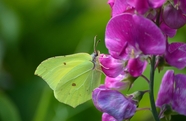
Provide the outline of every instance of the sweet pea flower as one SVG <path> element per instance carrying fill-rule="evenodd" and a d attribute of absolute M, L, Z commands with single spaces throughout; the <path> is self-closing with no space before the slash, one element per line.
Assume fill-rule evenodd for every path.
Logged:
<path fill-rule="evenodd" d="M 177 29 L 173 29 L 166 25 L 164 21 L 162 21 L 160 25 L 160 28 L 165 35 L 171 38 L 175 36 L 176 35 Z"/>
<path fill-rule="evenodd" d="M 157 8 L 163 6 L 163 4 L 167 1 L 165 0 L 147 0 L 150 7 L 153 8 Z"/>
<path fill-rule="evenodd" d="M 106 76 L 105 81 L 105 87 L 111 89 L 117 90 L 121 90 L 125 89 L 130 86 L 132 82 L 129 81 L 131 80 L 124 80 L 127 79 L 128 74 L 121 74 L 117 76 L 118 77 L 113 78 Z"/>
<path fill-rule="evenodd" d="M 186 4 L 186 0 L 174 0 L 175 4 L 178 4 L 179 6 L 180 11 L 181 10 L 183 14 L 186 14 L 186 6 L 185 8 Z"/>
<path fill-rule="evenodd" d="M 186 23 L 186 14 L 185 16 L 186 11 L 185 7 L 186 5 L 186 1 L 184 0 L 179 0 L 178 4 L 173 5 L 170 3 L 169 3 L 165 6 L 164 7 L 162 14 L 163 12 L 163 19 L 166 25 L 170 27 L 170 28 L 177 29 L 185 25 Z"/>
<path fill-rule="evenodd" d="M 165 74 L 163 78 L 162 79 L 162 83 L 161 83 L 156 102 L 156 106 L 160 107 L 162 109 L 165 105 L 169 105 L 173 110 L 180 114 L 185 115 L 186 115 L 186 82 L 186 75 L 182 74 L 177 74 L 175 75 L 173 70 L 168 70 Z"/>
<path fill-rule="evenodd" d="M 174 77 L 174 71 L 172 70 L 168 70 L 164 75 L 162 79 L 162 80 L 158 94 L 158 96 L 156 102 L 156 106 L 161 107 L 165 104 L 169 104 L 171 103 L 170 99 L 171 100 L 173 96 L 173 91 L 174 79 L 173 81 Z"/>
<path fill-rule="evenodd" d="M 135 9 L 138 13 L 142 14 L 146 13 L 149 9 L 149 7 L 148 0 L 127 0 L 127 3 L 133 7 L 134 9 L 135 7 Z"/>
<path fill-rule="evenodd" d="M 143 15 L 152 8 L 156 8 L 160 7 L 164 4 L 166 0 L 108 0 L 108 4 L 109 4 L 112 10 L 112 17 L 113 17 L 122 13 L 127 12 L 133 13 L 136 12 L 140 14 L 144 14 Z"/>
<path fill-rule="evenodd" d="M 136 105 L 131 99 L 126 97 L 121 93 L 115 90 L 112 90 L 108 89 L 103 85 L 101 85 L 101 86 L 93 90 L 92 98 L 93 102 L 97 109 L 104 113 L 105 113 L 109 114 L 105 117 L 104 115 L 103 119 L 107 118 L 111 119 L 109 118 L 115 118 L 111 120 L 111 121 L 115 121 L 113 120 L 116 119 L 116 121 L 123 121 L 124 119 L 128 119 L 132 117 L 134 114 L 136 110 Z M 108 115 L 112 117 L 107 117 Z"/>
<path fill-rule="evenodd" d="M 107 2 L 110 6 L 112 10 L 112 15 L 111 13 L 112 17 L 113 17 L 127 11 L 133 8 L 127 3 L 127 0 L 108 0 L 108 2 Z"/>
<path fill-rule="evenodd" d="M 132 7 L 136 9 L 137 12 L 141 14 L 145 14 L 150 8 L 156 8 L 160 7 L 164 4 L 166 0 L 127 0 L 127 3 L 132 6 Z"/>
<path fill-rule="evenodd" d="M 144 71 L 147 65 L 147 61 L 145 61 L 139 57 L 135 58 L 130 58 L 132 59 L 126 60 L 116 59 L 109 55 L 100 54 L 99 58 L 99 62 L 100 62 L 102 66 L 101 65 L 102 70 L 105 74 L 106 75 L 106 79 L 105 81 L 109 88 L 115 87 L 116 85 L 120 84 L 120 85 L 118 88 L 119 90 L 120 88 L 120 86 L 125 87 L 124 85 L 126 85 L 126 81 L 125 84 L 120 80 L 122 80 L 126 77 L 128 77 L 128 72 L 131 76 L 136 77 L 141 76 Z M 127 59 L 127 54 L 126 57 Z M 130 79 L 129 81 L 131 81 Z"/>
<path fill-rule="evenodd" d="M 102 121 L 117 121 L 115 118 L 107 113 L 103 113 L 102 116 Z"/>
<path fill-rule="evenodd" d="M 107 2 L 110 6 L 112 8 L 114 4 L 114 1 L 116 0 L 108 0 L 108 2 Z"/>
<path fill-rule="evenodd" d="M 174 76 L 175 85 L 174 90 L 172 105 L 173 109 L 180 114 L 185 115 L 186 117 L 186 108 L 185 110 L 186 104 L 186 75 L 182 74 L 178 74 Z"/>
<path fill-rule="evenodd" d="M 106 47 L 108 48 L 110 56 L 109 55 L 108 61 L 112 56 L 116 61 L 109 61 L 110 63 L 102 61 L 101 59 L 100 63 L 103 65 L 103 71 L 107 76 L 111 77 L 115 77 L 122 73 L 126 69 L 133 77 L 137 77 L 141 75 L 145 69 L 147 64 L 146 60 L 148 55 L 157 55 L 165 53 L 166 43 L 165 37 L 160 29 L 150 20 L 139 15 L 133 14 L 128 14 L 124 13 L 126 14 L 121 14 L 112 18 L 108 23 L 106 29 L 106 35 L 105 39 Z M 118 60 L 124 60 L 123 64 Z M 127 66 L 126 64 L 127 61 Z"/>
<path fill-rule="evenodd" d="M 135 58 L 129 59 L 129 60 L 127 64 L 126 70 L 127 68 L 127 70 L 130 74 L 131 75 L 134 77 L 138 77 L 138 76 L 142 75 L 142 74 L 145 70 L 148 63 L 146 63 L 148 62 L 141 59 L 138 57 L 139 58 Z"/>
<path fill-rule="evenodd" d="M 165 55 L 165 61 L 170 65 L 175 67 L 179 69 L 182 69 L 186 67 L 186 43 L 176 42 L 175 43 L 167 44 L 167 47 Z"/>
<path fill-rule="evenodd" d="M 111 56 L 115 58 L 126 58 L 126 55 L 130 56 L 137 55 L 135 56 L 140 56 L 140 54 L 147 55 L 157 55 L 162 54 L 165 52 L 166 46 L 166 41 L 165 37 L 160 29 L 150 20 L 142 16 L 134 14 L 128 14 L 124 13 L 126 14 L 121 14 L 115 17 L 111 18 L 106 27 L 105 41 L 107 49 L 108 49 Z"/>
<path fill-rule="evenodd" d="M 99 58 L 99 62 L 100 62 L 102 66 L 101 67 L 103 72 L 108 76 L 112 78 L 118 77 L 117 76 L 121 73 L 123 73 L 125 69 L 126 61 L 124 60 L 116 59 L 114 58 L 110 55 L 108 55 L 100 54 Z"/>

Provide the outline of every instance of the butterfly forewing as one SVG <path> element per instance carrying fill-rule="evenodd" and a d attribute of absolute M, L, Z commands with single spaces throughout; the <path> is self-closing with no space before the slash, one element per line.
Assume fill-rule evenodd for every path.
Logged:
<path fill-rule="evenodd" d="M 59 56 L 50 58 L 42 62 L 37 68 L 35 72 L 35 75 L 37 75 L 44 79 L 53 90 L 54 90 L 57 85 L 63 76 L 71 70 L 76 66 L 86 61 L 91 61 L 92 58 L 91 58 L 89 54 L 85 53 L 78 53 L 80 54 L 75 54 L 64 56 Z"/>

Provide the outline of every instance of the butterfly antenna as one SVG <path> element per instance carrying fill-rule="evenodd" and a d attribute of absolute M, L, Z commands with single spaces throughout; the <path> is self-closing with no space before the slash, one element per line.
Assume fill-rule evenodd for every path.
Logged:
<path fill-rule="evenodd" d="M 100 40 L 96 40 L 97 34 L 94 38 L 94 52 L 97 56 L 98 55 L 98 51 L 96 50 L 96 46 L 97 48 L 99 41 L 100 43 Z"/>

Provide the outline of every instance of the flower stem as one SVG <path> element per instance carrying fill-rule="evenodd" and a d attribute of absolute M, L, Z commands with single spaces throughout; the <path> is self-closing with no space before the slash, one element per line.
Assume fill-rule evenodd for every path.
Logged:
<path fill-rule="evenodd" d="M 154 97 L 154 82 L 155 68 L 155 60 L 156 56 L 153 56 L 151 62 L 150 78 L 149 89 L 149 95 L 151 107 L 152 113 L 154 117 L 155 121 L 160 121 L 158 115 L 155 104 Z"/>
<path fill-rule="evenodd" d="M 142 75 L 140 76 L 145 79 L 149 85 L 149 81 L 150 82 L 146 76 Z"/>

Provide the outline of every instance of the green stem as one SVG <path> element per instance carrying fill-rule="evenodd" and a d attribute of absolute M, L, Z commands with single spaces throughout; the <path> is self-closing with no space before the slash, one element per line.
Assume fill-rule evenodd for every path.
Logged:
<path fill-rule="evenodd" d="M 150 82 L 146 76 L 142 75 L 140 76 L 145 79 L 149 85 L 149 81 Z"/>
<path fill-rule="evenodd" d="M 154 117 L 155 121 L 160 121 L 158 115 L 155 104 L 154 97 L 154 88 L 153 90 L 154 86 L 154 82 L 155 68 L 155 60 L 156 56 L 153 56 L 151 62 L 150 78 L 149 89 L 149 95 L 151 107 L 152 113 Z"/>

